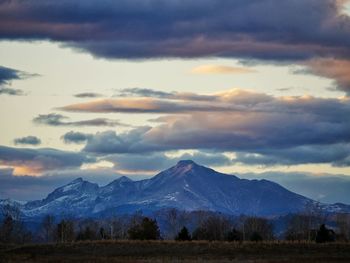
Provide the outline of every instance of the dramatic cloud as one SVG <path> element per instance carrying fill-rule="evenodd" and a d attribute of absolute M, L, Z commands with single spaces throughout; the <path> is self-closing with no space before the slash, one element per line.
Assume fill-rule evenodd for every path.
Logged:
<path fill-rule="evenodd" d="M 253 70 L 248 68 L 238 67 L 225 66 L 217 65 L 203 65 L 196 67 L 191 70 L 191 73 L 198 74 L 241 74 L 250 73 L 257 72 Z"/>
<path fill-rule="evenodd" d="M 14 139 L 14 144 L 19 145 L 21 144 L 26 145 L 37 145 L 41 144 L 41 140 L 38 137 L 34 136 L 25 136 L 27 137 L 18 138 Z"/>
<path fill-rule="evenodd" d="M 336 88 L 345 92 L 350 95 L 350 61 L 346 60 L 326 59 L 316 59 L 306 63 L 309 67 L 309 72 L 313 74 L 332 79 L 334 79 L 335 84 Z"/>
<path fill-rule="evenodd" d="M 93 135 L 84 133 L 71 131 L 69 132 L 68 132 L 61 137 L 64 141 L 64 142 L 68 144 L 71 143 L 77 143 L 77 144 L 86 142 L 91 136 Z"/>
<path fill-rule="evenodd" d="M 52 113 L 54 114 L 40 115 L 38 116 L 33 119 L 33 122 L 39 124 L 53 126 L 107 126 L 111 127 L 120 126 L 130 126 L 126 124 L 121 123 L 117 120 L 112 120 L 104 118 L 98 118 L 89 120 L 77 121 L 69 121 L 68 122 L 69 118 L 60 114 L 56 114 Z"/>
<path fill-rule="evenodd" d="M 89 138 L 87 144 L 84 149 L 85 151 L 90 152 L 109 154 L 116 153 L 139 153 L 162 150 L 163 146 L 155 144 L 148 144 L 143 141 L 143 137 L 152 127 L 139 127 L 127 132 L 118 135 L 113 131 L 98 132 L 93 137 Z"/>
<path fill-rule="evenodd" d="M 240 111 L 250 109 L 258 104 L 266 103 L 274 99 L 272 97 L 261 93 L 255 93 L 248 91 L 235 89 L 224 92 L 211 95 L 203 95 L 191 93 L 170 93 L 166 97 L 165 94 L 158 94 L 158 91 L 150 90 L 149 91 L 154 94 L 156 98 L 131 98 L 115 99 L 97 100 L 88 102 L 69 105 L 61 108 L 61 110 L 83 112 L 108 113 L 112 112 L 127 113 L 177 113 L 200 112 L 213 112 L 236 111 Z M 133 94 L 143 96 L 144 90 L 133 90 Z M 260 111 L 264 109 L 256 109 Z"/>
<path fill-rule="evenodd" d="M 74 95 L 75 97 L 80 98 L 96 98 L 101 97 L 104 95 L 97 93 L 90 92 L 87 92 L 83 93 L 79 93 Z"/>
<path fill-rule="evenodd" d="M 265 94 L 239 90 L 232 90 L 208 96 L 208 101 L 179 100 L 165 100 L 167 104 L 157 103 L 151 110 L 141 103 L 136 104 L 124 103 L 123 112 L 144 112 L 173 113 L 152 120 L 155 126 L 138 128 L 125 133 L 117 134 L 113 131 L 98 133 L 87 140 L 85 150 L 89 152 L 106 153 L 139 153 L 187 149 L 210 149 L 218 151 L 230 151 L 239 153 L 235 162 L 270 165 L 281 164 L 322 163 L 331 163 L 338 166 L 345 166 L 349 165 L 350 126 L 350 120 L 345 116 L 350 116 L 350 106 L 348 98 L 338 99 L 327 99 L 308 96 L 298 97 L 275 97 Z M 120 104 L 115 102 L 95 107 L 96 103 L 88 103 L 78 108 L 94 112 L 104 107 L 104 112 L 114 111 Z M 149 101 L 162 101 L 150 99 Z"/>
<path fill-rule="evenodd" d="M 286 0 L 282 1 L 268 0 L 253 0 L 223 1 L 209 0 L 197 2 L 188 2 L 173 0 L 162 2 L 156 0 L 142 1 L 114 1 L 104 0 L 97 6 L 90 0 L 69 1 L 37 0 L 23 1 L 22 0 L 0 1 L 0 38 L 5 39 L 46 39 L 63 42 L 68 46 L 87 51 L 96 56 L 111 58 L 191 57 L 238 57 L 281 60 L 290 59 L 303 59 L 318 56 L 350 57 L 350 21 L 348 16 L 341 15 L 342 9 L 341 2 L 332 0 L 316 0 L 302 1 Z"/>
<path fill-rule="evenodd" d="M 339 0 L 311 0 L 305 1 L 285 0 L 281 1 L 271 0 L 247 0 L 227 1 L 208 0 L 197 2 L 186 2 L 175 0 L 169 0 L 161 3 L 157 0 L 118 1 L 102 0 L 98 8 L 92 0 L 79 0 L 74 2 L 67 0 L 56 1 L 50 0 L 0 1 L 0 39 L 33 40 L 50 40 L 60 42 L 63 46 L 90 53 L 97 57 L 125 59 L 174 58 L 222 57 L 246 60 L 282 62 L 291 61 L 302 64 L 306 61 L 322 58 L 321 62 L 311 62 L 311 71 L 318 75 L 335 79 L 340 90 L 348 92 L 349 82 L 345 75 L 349 70 L 339 69 L 340 64 L 335 65 L 338 69 L 325 68 L 323 59 L 344 60 L 340 63 L 350 64 L 350 17 L 344 8 L 347 1 Z M 247 72 L 247 69 L 208 65 L 193 70 L 198 73 L 228 73 Z"/>
<path fill-rule="evenodd" d="M 18 148 L 13 148 L 4 146 L 0 146 L 0 166 L 4 166 L 13 168 L 15 174 L 40 174 L 45 171 L 54 170 L 60 169 L 59 170 L 71 168 L 76 168 L 80 167 L 84 163 L 94 162 L 94 159 L 90 157 L 87 157 L 85 153 L 77 153 L 57 150 L 55 149 L 44 148 L 40 149 Z"/>

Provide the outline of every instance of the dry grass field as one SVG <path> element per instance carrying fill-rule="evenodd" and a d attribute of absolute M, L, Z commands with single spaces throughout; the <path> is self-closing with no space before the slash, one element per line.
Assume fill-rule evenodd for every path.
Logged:
<path fill-rule="evenodd" d="M 344 243 L 319 244 L 302 242 L 298 243 L 284 242 L 265 242 L 259 243 L 247 242 L 243 243 L 198 241 L 194 242 L 154 241 L 95 241 L 93 242 L 80 242 L 60 244 L 27 245 L 17 246 L 4 245 L 0 246 L 0 262 L 93 262 L 277 262 L 346 262 L 350 262 L 350 244 Z"/>

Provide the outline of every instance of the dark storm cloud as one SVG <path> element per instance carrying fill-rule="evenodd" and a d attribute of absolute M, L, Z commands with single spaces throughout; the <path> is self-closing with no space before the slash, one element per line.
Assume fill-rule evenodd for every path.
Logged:
<path fill-rule="evenodd" d="M 111 127 L 118 126 L 130 126 L 126 124 L 121 123 L 117 120 L 113 120 L 104 118 L 97 118 L 88 120 L 78 121 L 69 121 L 69 118 L 60 114 L 56 114 L 52 113 L 53 114 L 41 114 L 34 118 L 32 122 L 39 124 L 53 126 L 107 126 Z"/>
<path fill-rule="evenodd" d="M 91 0 L 70 1 L 66 0 L 57 1 L 51 0 L 12 0 L 0 2 L 0 39 L 35 40 L 51 40 L 60 42 L 62 46 L 90 53 L 94 56 L 110 59 L 196 58 L 203 57 L 215 57 L 236 58 L 246 61 L 267 61 L 271 63 L 302 63 L 309 60 L 315 61 L 320 58 L 350 60 L 350 17 L 342 12 L 345 1 L 329 0 L 310 0 L 306 1 L 284 0 L 223 0 L 185 1 L 171 0 L 165 1 L 153 0 L 119 1 L 103 0 L 97 3 Z M 317 63 L 307 64 L 308 70 L 314 74 L 334 79 L 338 89 L 349 93 L 349 79 L 341 72 L 333 72 Z M 346 76 L 350 75 L 347 69 Z"/>
<path fill-rule="evenodd" d="M 84 163 L 94 162 L 94 158 L 89 157 L 84 153 L 79 153 L 63 151 L 49 148 L 34 149 L 26 148 L 15 148 L 3 146 L 0 146 L 0 165 L 12 167 L 21 171 L 26 171 L 26 172 L 35 174 L 40 173 L 44 171 L 60 169 L 75 168 L 80 167 Z"/>
<path fill-rule="evenodd" d="M 84 133 L 71 131 L 69 132 L 68 132 L 61 137 L 65 143 L 69 144 L 70 143 L 77 143 L 77 144 L 86 142 L 91 136 L 93 135 Z"/>
<path fill-rule="evenodd" d="M 37 145 L 41 144 L 41 140 L 38 137 L 34 136 L 25 136 L 27 137 L 18 138 L 14 139 L 14 144 L 19 145 L 21 144 L 26 145 L 26 144 L 29 145 Z"/>
<path fill-rule="evenodd" d="M 349 17 L 339 14 L 339 1 L 329 0 L 313 0 L 303 1 L 285 0 L 281 1 L 271 0 L 243 0 L 231 1 L 227 0 L 183 1 L 174 0 L 164 1 L 153 0 L 121 1 L 104 0 L 97 3 L 90 0 L 71 1 L 35 0 L 24 1 L 13 0 L 0 2 L 0 38 L 5 39 L 47 39 L 65 42 L 68 46 L 87 51 L 95 55 L 110 58 L 194 57 L 239 57 L 282 60 L 287 59 L 303 59 L 321 55 L 344 57 L 349 57 L 350 34 Z"/>

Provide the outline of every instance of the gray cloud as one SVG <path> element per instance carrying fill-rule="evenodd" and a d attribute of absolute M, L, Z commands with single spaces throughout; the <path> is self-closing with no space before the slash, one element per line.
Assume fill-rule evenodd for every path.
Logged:
<path fill-rule="evenodd" d="M 0 95 L 3 94 L 14 96 L 20 96 L 24 95 L 24 92 L 23 91 L 19 89 L 15 89 L 3 87 L 0 87 Z"/>
<path fill-rule="evenodd" d="M 327 59 L 323 59 L 313 60 L 308 62 L 307 65 L 311 73 L 319 76 L 328 78 L 333 79 L 334 84 L 334 88 L 345 92 L 350 96 L 350 60 L 332 59 Z"/>
<path fill-rule="evenodd" d="M 185 100 L 180 103 L 172 99 L 172 103 L 177 105 L 171 109 L 177 109 L 184 104 L 192 106 L 192 111 L 188 108 L 180 115 L 177 110 L 171 111 L 167 107 L 164 112 L 157 108 L 162 113 L 174 113 L 152 120 L 156 126 L 137 128 L 125 133 L 117 134 L 113 131 L 99 133 L 89 138 L 84 149 L 89 152 L 106 153 L 139 153 L 186 149 L 193 149 L 240 152 L 237 162 L 262 164 L 266 165 L 312 163 L 329 163 L 339 166 L 345 166 L 349 164 L 349 152 L 346 145 L 350 143 L 350 122 L 346 116 L 350 116 L 350 106 L 348 98 L 338 99 L 329 99 L 310 97 L 275 97 L 264 94 L 237 90 L 233 90 L 212 96 L 201 105 L 202 111 L 195 110 L 197 101 Z M 148 104 L 140 104 L 138 110 L 149 109 Z M 125 103 L 129 110 L 134 106 L 129 103 Z M 204 105 L 210 102 L 211 106 L 206 109 Z"/>
<path fill-rule="evenodd" d="M 5 87 L 10 85 L 11 84 L 13 80 L 20 80 L 25 79 L 31 77 L 38 76 L 38 74 L 32 74 L 22 71 L 14 69 L 1 66 L 0 67 L 0 95 L 4 94 L 8 95 L 17 96 L 25 95 L 23 91 L 19 89 L 12 89 L 7 87 Z"/>
<path fill-rule="evenodd" d="M 2 1 L 0 5 L 0 35 L 2 39 L 47 39 L 64 42 L 68 46 L 89 52 L 96 56 L 111 58 L 190 57 L 238 57 L 281 60 L 292 59 L 303 59 L 318 56 L 326 56 L 349 57 L 350 34 L 349 17 L 339 15 L 340 11 L 339 1 L 325 0 L 293 1 L 255 0 L 222 1 L 208 0 L 197 2 L 187 2 L 172 0 L 161 3 L 157 0 L 143 1 L 112 1 L 106 0 L 97 7 L 92 0 L 69 1 L 33 0 L 25 1 L 14 0 L 10 1 Z"/>
<path fill-rule="evenodd" d="M 78 121 L 69 121 L 69 118 L 65 116 L 60 114 L 56 114 L 52 113 L 53 114 L 41 114 L 34 118 L 32 122 L 39 124 L 53 126 L 106 126 L 110 127 L 121 126 L 125 126 L 129 127 L 129 125 L 125 124 L 122 123 L 117 120 L 113 120 L 104 118 L 97 118 L 88 120 Z"/>
<path fill-rule="evenodd" d="M 276 165 L 293 165 L 297 164 L 320 163 L 330 163 L 334 166 L 349 166 L 350 164 L 349 160 L 350 154 L 350 144 L 332 144 L 330 145 L 309 145 L 294 147 L 286 149 L 272 149 L 258 150 L 254 152 L 248 153 L 238 153 L 236 157 L 233 161 L 237 163 L 242 163 L 248 165 L 263 165 L 267 166 Z"/>
<path fill-rule="evenodd" d="M 34 75 L 21 71 L 14 69 L 1 66 L 0 67 L 0 85 L 10 85 L 13 80 L 18 80 L 23 79 L 29 77 Z"/>
<path fill-rule="evenodd" d="M 81 98 L 96 98 L 101 97 L 104 95 L 97 93 L 90 92 L 87 92 L 83 93 L 79 93 L 74 95 L 74 97 Z"/>
<path fill-rule="evenodd" d="M 61 137 L 65 143 L 69 144 L 70 143 L 77 143 L 77 144 L 86 142 L 92 135 L 90 134 L 78 132 L 77 132 L 72 131 L 68 132 Z"/>
<path fill-rule="evenodd" d="M 176 100 L 182 100 L 203 101 L 207 101 L 216 100 L 217 98 L 216 96 L 206 95 L 202 95 L 190 92 L 165 92 L 163 91 L 146 88 L 125 88 L 127 89 L 123 89 L 119 90 L 119 92 L 118 96 L 127 97 L 145 97 L 158 98 Z"/>
<path fill-rule="evenodd" d="M 206 0 L 199 2 L 187 2 L 172 0 L 161 3 L 157 0 L 117 1 L 103 0 L 98 8 L 92 0 L 80 0 L 73 2 L 66 0 L 61 1 L 45 0 L 13 0 L 0 2 L 0 39 L 37 40 L 49 40 L 61 42 L 61 46 L 90 53 L 94 56 L 110 59 L 187 58 L 212 57 L 238 58 L 247 64 L 258 61 L 273 63 L 293 62 L 302 64 L 306 61 L 313 62 L 320 58 L 343 60 L 348 64 L 350 59 L 350 17 L 342 12 L 345 1 L 329 0 L 311 0 L 305 1 L 285 0 L 281 1 L 271 0 L 245 0 L 227 1 Z M 349 93 L 349 71 L 334 72 L 327 67 L 307 63 L 312 73 L 334 79 L 338 89 Z M 272 14 L 270 10 L 278 10 Z"/>
<path fill-rule="evenodd" d="M 37 145 L 41 144 L 41 140 L 38 137 L 34 136 L 25 136 L 27 137 L 18 138 L 14 139 L 14 142 L 16 145 L 21 144 L 33 145 Z"/>
<path fill-rule="evenodd" d="M 80 153 L 64 151 L 54 149 L 46 148 L 35 149 L 27 148 L 15 148 L 3 146 L 0 146 L 0 165 L 12 167 L 18 170 L 22 173 L 24 171 L 28 173 L 36 174 L 51 170 L 62 169 L 75 168 L 79 167 L 84 163 L 94 162 L 95 159 L 86 155 L 86 153 Z"/>
<path fill-rule="evenodd" d="M 149 144 L 143 140 L 143 136 L 152 128 L 144 125 L 144 127 L 139 127 L 127 132 L 117 135 L 115 131 L 111 131 L 99 132 L 89 138 L 87 143 L 85 147 L 84 146 L 84 151 L 89 152 L 102 153 L 106 154 L 117 153 L 140 153 L 154 151 L 158 151 L 165 150 L 162 145 L 153 144 Z"/>
<path fill-rule="evenodd" d="M 174 98 L 175 93 L 173 92 L 165 92 L 157 90 L 145 88 L 139 88 L 135 87 L 137 88 L 128 88 L 119 90 L 118 96 L 133 96 L 148 97 L 167 98 Z"/>

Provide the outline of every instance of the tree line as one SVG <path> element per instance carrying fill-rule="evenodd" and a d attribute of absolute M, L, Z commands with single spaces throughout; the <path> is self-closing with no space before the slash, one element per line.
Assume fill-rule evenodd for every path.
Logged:
<path fill-rule="evenodd" d="M 30 232 L 21 219 L 19 210 L 13 207 L 5 206 L 2 211 L 3 215 L 0 227 L 0 242 L 4 243 L 55 242 L 71 242 L 89 240 L 169 240 L 188 241 L 192 240 L 227 241 L 261 241 L 280 240 L 321 242 L 344 241 L 350 240 L 350 214 L 343 214 L 327 215 L 309 210 L 309 212 L 290 215 L 283 219 L 284 225 L 281 231 L 276 230 L 278 223 L 273 219 L 251 216 L 241 216 L 237 217 L 216 213 L 204 211 L 185 212 L 174 209 L 163 209 L 150 216 L 146 216 L 139 212 L 129 215 L 120 215 L 102 219 L 77 219 L 67 216 L 57 218 L 52 215 L 46 215 L 36 227 L 32 227 Z"/>

